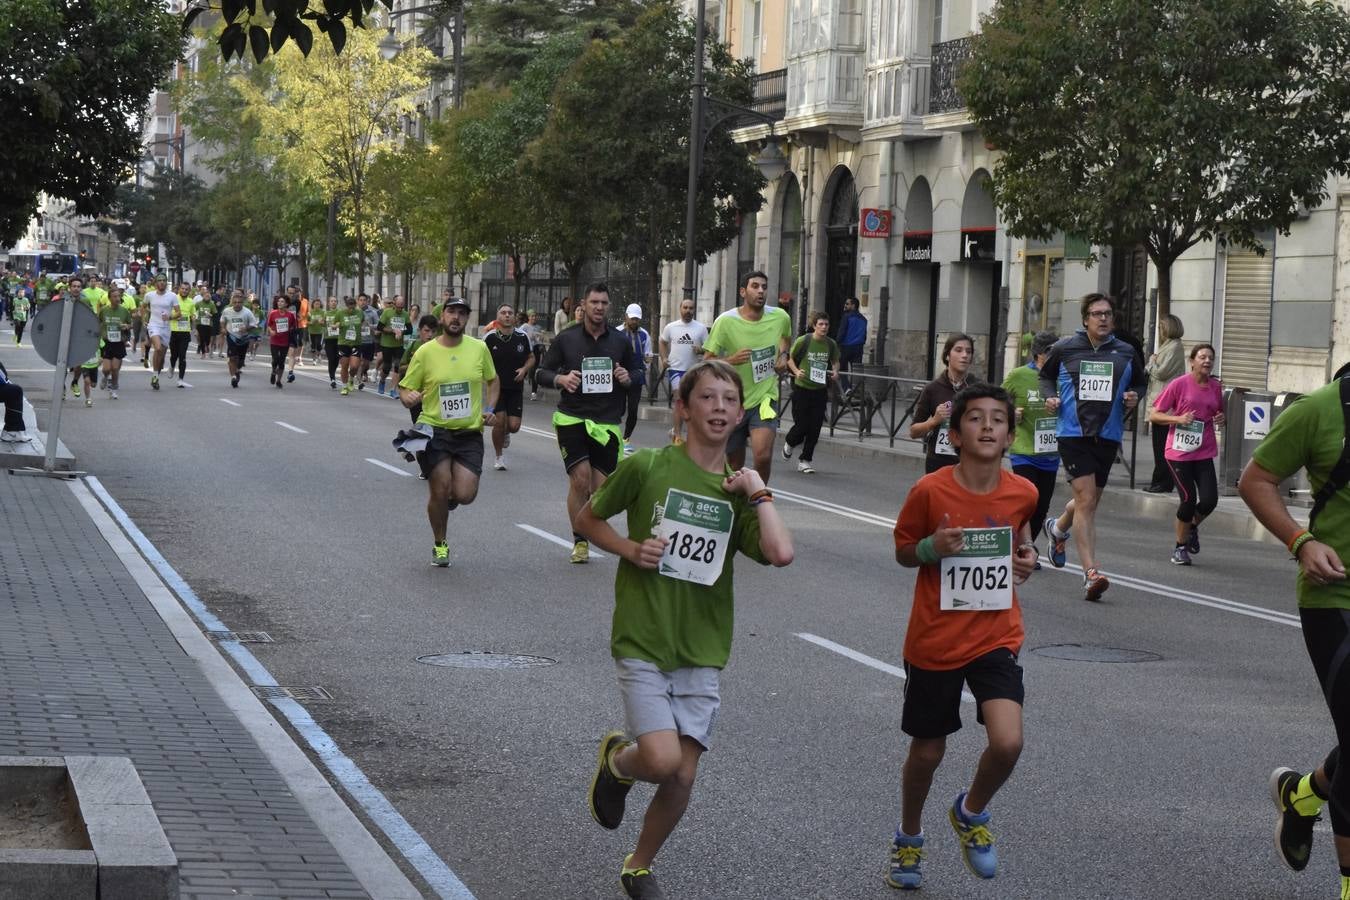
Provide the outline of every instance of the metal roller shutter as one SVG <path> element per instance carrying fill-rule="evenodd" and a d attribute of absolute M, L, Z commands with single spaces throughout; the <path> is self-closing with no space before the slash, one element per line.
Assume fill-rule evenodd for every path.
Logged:
<path fill-rule="evenodd" d="M 1225 386 L 1262 390 L 1267 388 L 1274 254 L 1268 251 L 1264 257 L 1248 251 L 1232 250 L 1227 257 L 1223 317 L 1223 334 L 1218 369 Z"/>

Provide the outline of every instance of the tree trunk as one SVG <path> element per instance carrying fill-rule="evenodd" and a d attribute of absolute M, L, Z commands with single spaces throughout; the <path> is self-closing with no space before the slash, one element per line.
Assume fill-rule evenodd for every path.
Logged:
<path fill-rule="evenodd" d="M 1154 323 L 1154 330 L 1156 334 L 1157 325 L 1163 316 L 1170 314 L 1171 290 L 1171 269 L 1174 259 L 1160 259 L 1155 262 L 1158 282 L 1157 287 L 1158 296 L 1157 307 Z"/>
<path fill-rule="evenodd" d="M 337 212 L 337 197 L 330 200 L 328 215 L 327 230 L 327 294 L 334 296 L 337 292 L 335 286 L 335 239 Z"/>
<path fill-rule="evenodd" d="M 363 215 L 361 201 L 359 195 L 352 196 L 353 216 L 356 229 L 356 239 L 358 259 L 358 294 L 365 293 L 365 280 L 367 269 L 367 254 L 366 241 L 363 223 Z"/>

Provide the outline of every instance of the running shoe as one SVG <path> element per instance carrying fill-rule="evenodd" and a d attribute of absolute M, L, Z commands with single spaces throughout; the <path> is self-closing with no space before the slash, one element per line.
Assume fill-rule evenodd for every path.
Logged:
<path fill-rule="evenodd" d="M 1277 851 L 1285 865 L 1294 871 L 1301 871 L 1308 865 L 1313 838 L 1313 826 L 1320 818 L 1319 812 L 1323 801 L 1306 788 L 1301 795 L 1300 790 L 1304 776 L 1288 767 L 1274 769 L 1269 780 L 1272 798 L 1279 813 L 1275 831 Z"/>
<path fill-rule="evenodd" d="M 923 835 L 913 837 L 902 835 L 898 831 L 893 840 L 889 868 L 885 880 L 886 884 L 899 890 L 918 890 L 922 883 L 921 863 L 925 855 Z"/>
<path fill-rule="evenodd" d="M 77 385 L 72 385 L 72 393 L 73 397 L 77 399 L 81 397 L 81 388 Z"/>
<path fill-rule="evenodd" d="M 1185 547 L 1188 552 L 1193 555 L 1200 553 L 1200 542 L 1198 532 L 1198 525 L 1192 525 L 1189 530 L 1188 536 Z"/>
<path fill-rule="evenodd" d="M 494 463 L 494 469 L 501 471 L 507 470 L 507 466 L 503 457 L 498 456 Z"/>
<path fill-rule="evenodd" d="M 448 543 L 445 542 L 435 543 L 433 549 L 433 565 L 439 567 L 449 567 L 450 564 L 448 556 Z"/>
<path fill-rule="evenodd" d="M 272 370 L 269 375 L 269 384 L 275 385 L 277 382 L 277 372 L 274 370 Z"/>
<path fill-rule="evenodd" d="M 115 400 L 119 400 L 119 395 L 117 389 L 110 390 L 110 399 Z"/>
<path fill-rule="evenodd" d="M 283 389 L 284 386 L 282 381 L 279 377 L 275 384 L 277 389 Z"/>
<path fill-rule="evenodd" d="M 1173 565 L 1189 566 L 1193 564 L 1187 548 L 1185 545 L 1175 547 L 1170 560 Z"/>
<path fill-rule="evenodd" d="M 93 401 L 91 397 L 87 397 L 85 401 L 86 408 L 91 408 L 93 405 Z"/>
<path fill-rule="evenodd" d="M 295 375 L 294 370 L 289 370 L 286 380 L 287 383 L 293 383 L 295 380 Z"/>
<path fill-rule="evenodd" d="M 330 389 L 335 390 L 337 389 L 337 384 L 336 380 L 330 380 Z"/>
<path fill-rule="evenodd" d="M 536 392 L 532 392 L 530 397 L 531 401 L 536 401 L 540 398 L 538 398 L 538 393 Z"/>
<path fill-rule="evenodd" d="M 142 356 L 141 363 L 143 368 L 149 369 L 148 356 Z"/>
<path fill-rule="evenodd" d="M 1045 524 L 1043 530 L 1049 542 L 1049 556 L 1053 566 L 1057 568 L 1063 568 L 1066 564 L 1067 556 L 1066 547 L 1069 536 L 1068 531 L 1061 535 L 1057 533 L 1054 519 L 1048 519 Z"/>
<path fill-rule="evenodd" d="M 159 377 L 156 373 L 156 375 L 152 375 L 151 382 L 152 389 L 158 391 L 160 388 Z"/>
<path fill-rule="evenodd" d="M 1095 602 L 1100 601 L 1101 597 L 1109 587 L 1109 579 L 1095 568 L 1085 570 L 1084 582 L 1085 600 Z"/>
<path fill-rule="evenodd" d="M 231 376 L 231 384 L 232 388 L 238 388 L 239 384 L 239 375 Z"/>
<path fill-rule="evenodd" d="M 347 396 L 351 393 L 351 389 L 350 385 L 344 385 L 339 393 L 343 396 Z"/>
<path fill-rule="evenodd" d="M 7 443 L 24 443 L 33 441 L 33 436 L 25 431 L 12 431 L 4 430 L 0 432 L 0 441 Z"/>
<path fill-rule="evenodd" d="M 364 379 L 357 384 L 357 391 L 363 391 L 366 383 Z"/>
<path fill-rule="evenodd" d="M 784 460 L 790 460 L 793 455 L 793 449 L 785 440 L 781 448 L 781 455 Z"/>
<path fill-rule="evenodd" d="M 386 392 L 386 385 L 387 383 L 385 379 L 381 379 L 378 384 L 378 388 L 377 393 L 383 396 Z"/>
<path fill-rule="evenodd" d="M 634 900 L 665 900 L 666 896 L 658 884 L 652 871 L 648 867 L 630 868 L 631 853 L 625 858 L 623 868 L 621 872 L 621 883 L 628 897 Z"/>
<path fill-rule="evenodd" d="M 597 767 L 591 781 L 588 796 L 589 807 L 592 817 L 601 827 L 611 830 L 617 829 L 623 820 L 626 796 L 633 784 L 633 780 L 621 778 L 615 773 L 611 765 L 611 757 L 629 743 L 622 731 L 614 730 L 606 734 L 602 739 L 599 746 Z"/>
<path fill-rule="evenodd" d="M 635 451 L 634 445 L 630 442 L 625 441 L 623 448 L 624 456 L 631 456 Z"/>
<path fill-rule="evenodd" d="M 806 474 L 815 474 L 816 472 L 810 461 L 803 460 L 798 462 L 797 470 L 801 473 Z"/>
<path fill-rule="evenodd" d="M 176 388 L 180 389 L 184 389 L 188 386 L 183 379 L 179 378 L 176 384 Z"/>
<path fill-rule="evenodd" d="M 589 543 L 583 540 L 575 541 L 570 560 L 573 564 L 581 564 L 588 563 L 589 559 Z"/>
<path fill-rule="evenodd" d="M 963 792 L 958 794 L 949 811 L 949 819 L 962 847 L 964 861 L 971 872 L 980 878 L 991 879 L 995 877 L 997 865 L 997 857 L 994 845 L 994 839 L 988 827 L 992 815 L 986 810 L 977 815 L 968 817 L 960 810 L 967 793 Z"/>

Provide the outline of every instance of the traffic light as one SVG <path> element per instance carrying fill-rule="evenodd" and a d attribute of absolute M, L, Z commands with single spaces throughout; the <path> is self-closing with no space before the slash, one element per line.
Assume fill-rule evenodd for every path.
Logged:
<path fill-rule="evenodd" d="M 151 253 L 146 253 L 144 259 L 144 261 L 147 266 L 151 265 L 153 261 L 153 257 Z"/>

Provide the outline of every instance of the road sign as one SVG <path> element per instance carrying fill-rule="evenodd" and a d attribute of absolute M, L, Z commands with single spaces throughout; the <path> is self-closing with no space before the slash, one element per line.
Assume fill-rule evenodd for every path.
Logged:
<path fill-rule="evenodd" d="M 1245 401 L 1245 419 L 1243 436 L 1244 440 L 1260 440 L 1269 434 L 1270 424 L 1270 403 L 1266 401 Z"/>
<path fill-rule="evenodd" d="M 131 261 L 128 267 L 128 271 L 134 274 L 139 272 L 141 268 L 141 264 L 137 261 Z"/>
<path fill-rule="evenodd" d="M 98 352 L 100 335 L 98 318 L 84 302 L 74 302 L 69 337 L 65 359 L 68 365 L 78 365 L 89 359 Z M 57 365 L 60 348 L 61 322 L 63 310 L 67 303 L 63 301 L 48 304 L 34 316 L 30 328 L 32 345 L 40 357 L 49 364 Z"/>

